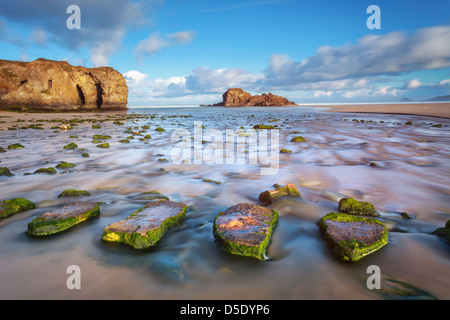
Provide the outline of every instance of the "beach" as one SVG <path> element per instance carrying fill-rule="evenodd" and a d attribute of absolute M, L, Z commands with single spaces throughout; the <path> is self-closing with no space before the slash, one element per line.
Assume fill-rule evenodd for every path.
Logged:
<path fill-rule="evenodd" d="M 331 112 L 356 113 L 373 113 L 396 114 L 418 115 L 435 117 L 450 118 L 450 103 L 403 103 L 399 104 L 366 104 L 334 105 L 330 106 L 324 105 L 314 105 L 317 107 L 326 107 Z"/>
<path fill-rule="evenodd" d="M 0 176 L 1 200 L 23 197 L 36 204 L 36 208 L 0 220 L 1 299 L 342 299 L 450 298 L 450 260 L 448 244 L 431 232 L 443 227 L 450 216 L 450 120 L 444 111 L 439 119 L 434 112 L 416 115 L 429 104 L 396 114 L 403 106 L 370 106 L 370 114 L 361 106 L 334 107 L 330 109 L 311 107 L 182 108 L 130 108 L 127 112 L 89 113 L 22 113 L 0 112 L 0 166 L 8 168 L 14 176 Z M 213 225 L 217 214 L 239 203 L 259 204 L 258 196 L 264 191 L 291 183 L 297 186 L 302 197 L 283 199 L 267 206 L 280 213 L 264 261 L 227 254 L 213 236 Z M 355 263 L 342 263 L 328 248 L 318 228 L 318 221 L 327 214 L 338 210 L 338 203 L 344 196 L 372 203 L 381 214 L 378 218 L 390 229 L 387 246 Z M 144 193 L 153 191 L 187 206 L 185 221 L 168 231 L 156 246 L 147 251 L 138 251 L 120 244 L 108 243 L 101 239 L 105 227 L 125 218 L 146 204 Z M 27 234 L 27 225 L 40 214 L 59 208 L 75 199 L 57 197 L 65 189 L 86 189 L 90 195 L 81 198 L 100 203 L 100 215 L 59 234 L 37 238 Z M 278 137 L 275 154 L 266 162 L 250 134 L 255 126 L 272 126 Z M 406 297 L 399 295 L 402 290 L 370 290 L 366 285 L 370 265 L 380 266 L 384 283 L 404 284 L 408 289 Z M 79 265 L 82 275 L 81 290 L 67 290 L 68 265 Z M 213 133 L 222 146 L 215 149 L 221 157 L 210 159 Z M 188 143 L 182 158 L 176 159 L 173 148 Z M 38 168 L 57 168 L 54 174 L 36 173 Z M 62 162 L 75 164 L 67 170 L 55 167 Z M 7 146 L 19 143 L 24 147 L 15 151 Z M 226 145 L 233 146 L 233 153 L 225 153 Z M 250 163 L 248 156 L 257 155 L 256 162 Z M 268 173 L 262 170 L 269 167 L 276 169 Z M 305 139 L 292 142 L 298 135 Z M 96 147 L 107 142 L 108 148 Z M 64 148 L 72 143 L 77 147 Z M 291 152 L 280 153 L 281 148 Z M 433 108 L 445 106 L 437 103 Z"/>

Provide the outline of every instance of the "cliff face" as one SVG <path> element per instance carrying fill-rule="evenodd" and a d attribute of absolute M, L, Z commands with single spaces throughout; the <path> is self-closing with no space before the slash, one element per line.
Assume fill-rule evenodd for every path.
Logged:
<path fill-rule="evenodd" d="M 53 61 L 40 58 L 32 62 L 24 62 L 4 60 L 0 60 L 0 107 L 26 107 L 30 109 L 59 110 L 125 110 L 127 105 L 128 89 L 124 77 L 117 71 L 109 67 L 89 68 L 72 66 L 64 61 Z"/>
<path fill-rule="evenodd" d="M 239 106 L 280 106 L 297 105 L 296 103 L 292 102 L 285 98 L 277 95 L 274 95 L 269 92 L 269 94 L 265 94 L 252 96 L 252 95 L 239 88 L 231 88 L 226 91 L 223 95 L 223 101 L 213 105 L 216 106 L 224 106 L 228 107 Z"/>

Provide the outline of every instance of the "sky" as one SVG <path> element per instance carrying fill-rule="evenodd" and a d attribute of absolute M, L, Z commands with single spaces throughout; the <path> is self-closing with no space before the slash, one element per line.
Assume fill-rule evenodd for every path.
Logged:
<path fill-rule="evenodd" d="M 110 66 L 123 74 L 129 87 L 129 105 L 154 105 L 209 104 L 221 101 L 221 94 L 229 88 L 239 87 L 253 94 L 271 93 L 282 95 L 298 103 L 323 103 L 398 102 L 405 98 L 421 101 L 438 96 L 450 95 L 450 0 L 240 0 L 95 0 L 16 0 L 0 2 L 0 59 L 32 61 L 40 57 L 55 60 L 65 60 L 72 64 L 89 67 Z M 74 11 L 66 11 L 71 4 L 80 8 L 79 29 L 69 29 L 67 24 L 74 21 Z M 367 8 L 375 4 L 380 10 L 379 19 Z M 379 22 L 379 29 L 368 28 L 368 19 L 370 23 Z"/>

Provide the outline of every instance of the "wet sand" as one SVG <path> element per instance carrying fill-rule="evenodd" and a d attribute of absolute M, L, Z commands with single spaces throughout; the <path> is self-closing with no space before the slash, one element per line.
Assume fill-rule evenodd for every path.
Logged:
<path fill-rule="evenodd" d="M 450 216 L 450 119 L 412 115 L 370 114 L 347 114 L 323 111 L 319 108 L 289 107 L 284 108 L 251 107 L 247 108 L 216 108 L 130 109 L 127 114 L 20 114 L 0 113 L 0 148 L 19 142 L 26 148 L 0 153 L 0 166 L 9 168 L 16 176 L 0 178 L 1 200 L 22 197 L 37 203 L 34 209 L 0 220 L 0 299 L 383 299 L 379 291 L 369 290 L 366 285 L 368 265 L 378 265 L 385 276 L 408 283 L 441 299 L 450 299 L 450 249 L 446 243 L 430 232 L 445 225 Z M 207 129 L 216 129 L 225 134 L 226 129 L 250 128 L 258 124 L 277 125 L 280 129 L 279 147 L 293 151 L 279 155 L 279 171 L 273 175 L 261 175 L 260 164 L 213 164 L 175 163 L 171 161 L 171 150 L 178 140 L 171 140 L 172 131 L 181 128 L 193 133 L 196 120 Z M 257 203 L 261 191 L 272 189 L 274 184 L 295 183 L 303 198 L 277 202 L 268 207 L 279 212 L 280 217 L 267 252 L 269 261 L 256 261 L 226 254 L 213 238 L 212 228 L 216 214 L 240 202 Z M 390 227 L 389 243 L 379 251 L 354 264 L 340 263 L 326 246 L 317 226 L 317 221 L 326 214 L 337 210 L 337 203 L 344 195 L 373 203 L 382 213 L 381 219 Z M 139 199 L 139 193 L 157 190 L 174 201 L 188 204 L 185 223 L 168 231 L 156 248 L 139 253 L 127 247 L 102 242 L 101 237 L 104 227 L 127 217 L 147 202 Z M 37 239 L 26 235 L 27 224 L 38 215 L 57 208 L 74 199 L 57 198 L 61 191 L 68 188 L 84 189 L 92 194 L 85 200 L 102 202 L 100 216 L 58 235 Z M 66 288 L 67 267 L 74 264 L 81 268 L 81 290 L 70 290 Z M 61 160 L 78 165 L 68 170 L 58 170 L 57 175 L 31 174 L 38 168 L 56 166 Z M 110 136 L 108 149 L 97 148 L 92 137 L 97 134 Z M 69 131 L 50 128 L 70 119 L 82 119 Z M 289 142 L 296 135 L 302 135 L 307 141 L 300 143 Z M 127 129 L 137 132 L 128 144 L 119 142 L 131 135 Z M 79 146 L 73 150 L 62 149 L 71 141 Z M 409 212 L 414 219 L 402 219 L 400 212 Z M 24 127 L 41 123 L 44 130 Z M 203 182 L 210 178 L 222 184 Z M 160 126 L 167 131 L 159 133 L 155 129 Z M 101 129 L 92 129 L 93 120 Z M 152 139 L 139 140 L 149 133 Z"/>
<path fill-rule="evenodd" d="M 450 118 L 450 103 L 412 103 L 410 104 L 385 104 L 339 105 L 316 105 L 313 107 L 319 107 L 330 108 L 326 111 L 332 112 L 351 113 L 373 113 L 394 114 L 415 115 L 430 116 L 435 117 Z"/>

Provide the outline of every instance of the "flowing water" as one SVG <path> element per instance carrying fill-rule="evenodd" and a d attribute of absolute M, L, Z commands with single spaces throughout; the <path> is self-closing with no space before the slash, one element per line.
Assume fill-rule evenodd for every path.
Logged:
<path fill-rule="evenodd" d="M 100 123 L 101 129 L 91 129 L 92 123 L 84 122 L 67 131 L 49 129 L 56 123 L 40 122 L 41 119 L 106 119 L 112 114 L 89 114 L 71 115 L 21 114 L 1 118 L 1 129 L 17 125 L 19 130 L 0 130 L 0 147 L 20 142 L 26 148 L 0 153 L 0 166 L 9 168 L 16 176 L 0 178 L 0 199 L 23 197 L 37 203 L 36 209 L 20 213 L 0 221 L 0 299 L 378 299 L 382 297 L 377 290 L 369 290 L 366 285 L 368 265 L 378 265 L 384 276 L 408 283 L 441 299 L 450 299 L 450 250 L 448 245 L 430 232 L 445 225 L 450 216 L 450 120 L 418 116 L 374 114 L 347 114 L 323 112 L 316 108 L 218 108 L 130 109 L 121 126 L 109 120 Z M 226 254 L 214 240 L 212 227 L 215 216 L 230 206 L 243 202 L 258 203 L 258 195 L 276 184 L 295 183 L 302 195 L 301 199 L 282 200 L 270 205 L 281 214 L 264 262 Z M 326 246 L 317 226 L 317 221 L 326 214 L 337 210 L 337 203 L 343 195 L 373 203 L 382 214 L 381 219 L 390 227 L 389 243 L 379 251 L 353 264 L 339 262 Z M 209 146 L 193 139 L 195 130 L 217 129 L 226 142 L 233 138 L 226 134 L 226 129 L 252 128 L 256 124 L 278 125 L 279 130 L 279 148 L 290 149 L 292 153 L 276 153 L 278 170 L 275 174 L 262 174 L 263 164 L 194 163 L 194 155 Z M 189 205 L 184 223 L 168 231 L 160 243 L 149 251 L 139 252 L 125 246 L 102 242 L 101 236 L 105 226 L 123 219 L 146 203 L 138 194 L 156 189 L 171 200 Z M 26 235 L 27 225 L 37 215 L 57 208 L 73 199 L 56 197 L 66 188 L 87 189 L 92 195 L 86 199 L 102 202 L 100 216 L 55 236 L 35 238 Z M 174 163 L 171 152 L 182 139 L 192 142 L 193 153 L 180 163 Z M 81 271 L 81 290 L 68 290 L 66 268 L 77 264 Z M 38 168 L 56 166 L 62 160 L 78 165 L 53 175 L 31 174 Z M 98 148 L 91 142 L 94 134 L 112 135 L 109 149 Z M 174 129 L 184 129 L 193 135 L 171 141 Z M 123 132 L 129 127 L 134 131 L 143 131 L 128 143 L 118 142 L 132 134 Z M 19 129 L 22 125 L 42 123 L 45 130 Z M 298 143 L 290 142 L 291 137 L 302 135 L 308 141 Z M 71 151 L 62 148 L 73 141 L 80 147 Z M 400 212 L 408 212 L 414 219 L 403 219 Z M 138 140 L 147 133 L 152 136 L 150 140 Z M 240 150 L 233 154 L 237 156 L 251 153 Z M 167 131 L 159 133 L 155 130 L 159 125 Z M 248 141 L 248 148 L 255 148 L 253 141 Z M 81 152 L 88 152 L 90 157 L 82 157 Z M 202 179 L 211 179 L 220 183 L 206 182 Z"/>

